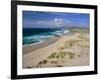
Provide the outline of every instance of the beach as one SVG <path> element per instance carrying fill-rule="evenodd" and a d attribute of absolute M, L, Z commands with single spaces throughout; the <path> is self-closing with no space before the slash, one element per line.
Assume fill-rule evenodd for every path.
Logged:
<path fill-rule="evenodd" d="M 28 47 L 23 47 L 23 51 L 22 64 L 23 68 L 42 68 L 47 67 L 45 68 L 50 67 L 63 67 L 80 66 L 85 66 L 89 65 L 90 60 L 89 55 L 90 57 L 89 48 L 89 34 L 90 33 L 77 31 L 70 35 L 67 35 L 55 36 L 39 44 L 27 46 Z"/>
<path fill-rule="evenodd" d="M 57 36 L 50 38 L 43 42 L 39 44 L 33 45 L 35 44 L 32 44 L 28 46 L 23 47 L 23 54 L 26 54 L 39 49 L 47 46 L 54 43 L 61 38 L 61 36 L 57 37 Z"/>

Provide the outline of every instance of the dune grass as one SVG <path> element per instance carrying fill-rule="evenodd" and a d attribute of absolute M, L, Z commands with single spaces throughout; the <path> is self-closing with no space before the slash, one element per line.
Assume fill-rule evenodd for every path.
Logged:
<path fill-rule="evenodd" d="M 84 36 L 86 34 L 82 33 L 77 37 L 80 38 L 82 40 L 90 41 L 88 40 L 90 39 Z"/>
<path fill-rule="evenodd" d="M 89 45 L 87 45 L 79 44 L 80 47 L 89 48 Z"/>
<path fill-rule="evenodd" d="M 74 53 L 70 52 L 62 51 L 58 51 L 60 52 L 53 52 L 50 56 L 46 57 L 51 60 L 51 63 L 58 63 L 58 61 L 60 61 L 66 58 L 73 59 L 75 55 Z"/>
<path fill-rule="evenodd" d="M 52 64 L 55 64 L 59 62 L 57 60 L 53 60 L 49 62 Z"/>
<path fill-rule="evenodd" d="M 58 50 L 63 50 L 67 48 L 72 48 L 70 47 L 74 46 L 74 44 L 82 40 L 78 40 L 72 39 L 74 40 L 69 40 L 65 42 L 63 46 L 58 48 Z"/>
<path fill-rule="evenodd" d="M 38 63 L 39 65 L 44 64 L 48 63 L 47 62 L 47 60 L 43 59 L 45 60 L 43 60 Z"/>
<path fill-rule="evenodd" d="M 72 31 L 77 32 L 79 32 L 81 34 L 76 37 L 78 38 L 68 40 L 62 45 L 64 46 L 59 47 L 56 52 L 54 52 L 45 59 L 39 62 L 38 65 L 42 66 L 41 65 L 49 64 L 47 63 L 51 64 L 55 65 L 54 64 L 58 67 L 62 67 L 64 65 L 59 65 L 60 62 L 63 61 L 61 62 L 66 62 L 68 60 L 76 58 L 75 57 L 75 53 L 67 51 L 64 51 L 64 49 L 68 49 L 73 47 L 74 48 L 73 46 L 77 45 L 79 47 L 87 47 L 85 48 L 89 47 L 89 38 L 85 37 L 85 34 L 83 30 L 79 29 L 75 29 Z M 78 57 L 81 57 L 81 55 L 78 55 Z"/>
<path fill-rule="evenodd" d="M 87 47 L 85 48 L 89 47 L 89 38 L 85 37 L 85 33 L 81 33 L 83 32 L 79 29 L 80 30 L 75 30 L 77 31 L 81 32 L 80 33 L 79 37 L 78 35 L 77 38 L 68 40 L 62 45 L 64 46 L 59 47 L 57 51 L 58 52 L 54 52 L 49 56 L 46 58 L 51 59 L 51 64 L 55 64 L 58 63 L 59 59 L 60 61 L 64 59 L 67 60 L 67 58 L 70 59 L 74 59 L 75 57 L 75 53 L 70 52 L 66 51 L 64 51 L 64 49 L 68 49 L 76 45 L 80 47 Z M 82 57 L 80 55 L 77 57 Z M 57 61 L 54 60 L 55 58 L 56 60 Z M 67 57 L 66 58 L 66 56 L 67 56 Z"/>
<path fill-rule="evenodd" d="M 85 48 L 89 47 L 89 38 L 85 37 L 84 34 L 81 33 L 81 34 L 77 37 L 81 39 L 81 42 L 78 42 L 78 46 L 83 47 L 87 47 Z"/>
<path fill-rule="evenodd" d="M 78 39 L 74 39 L 68 40 L 66 41 L 63 46 L 59 47 L 58 50 L 62 50 L 73 47 L 77 42 L 78 44 L 78 46 L 83 47 L 89 47 L 89 38 L 85 37 L 85 33 L 80 33 L 79 37 L 78 35 L 77 38 Z M 84 45 L 83 43 L 82 45 L 83 41 L 85 41 Z"/>
<path fill-rule="evenodd" d="M 84 33 L 84 30 L 82 29 L 73 29 L 72 32 Z"/>

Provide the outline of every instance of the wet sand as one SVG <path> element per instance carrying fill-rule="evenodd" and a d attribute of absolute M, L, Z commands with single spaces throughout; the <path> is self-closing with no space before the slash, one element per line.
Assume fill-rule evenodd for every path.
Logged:
<path fill-rule="evenodd" d="M 35 44 L 32 44 L 28 46 L 24 46 L 23 49 L 23 55 L 31 52 L 45 47 L 54 43 L 61 38 L 61 36 L 57 37 L 57 36 L 50 38 L 45 41 L 41 43 L 37 44 L 33 45 Z"/>

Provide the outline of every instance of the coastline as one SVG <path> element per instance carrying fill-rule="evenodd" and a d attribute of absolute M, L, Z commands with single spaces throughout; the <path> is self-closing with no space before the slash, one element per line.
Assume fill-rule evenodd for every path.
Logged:
<path fill-rule="evenodd" d="M 33 45 L 35 44 L 30 44 L 26 47 L 27 46 L 23 47 L 23 54 L 26 54 L 39 49 L 47 46 L 54 43 L 61 38 L 61 36 L 57 37 L 58 36 L 53 36 L 55 37 L 50 38 L 45 41 L 41 43 L 37 44 Z"/>
<path fill-rule="evenodd" d="M 89 47 L 84 47 L 84 46 L 85 43 L 85 46 L 89 44 L 88 42 L 81 40 L 81 42 L 78 42 L 78 44 L 76 43 L 75 42 L 79 41 L 82 36 L 81 37 L 79 36 L 83 33 L 75 32 L 77 33 L 70 32 L 68 35 L 64 35 L 60 36 L 59 37 L 55 36 L 42 43 L 35 45 L 31 45 L 27 47 L 24 47 L 23 50 L 23 68 L 33 68 L 48 67 L 57 67 L 57 66 L 59 67 L 64 66 L 62 67 L 66 66 L 64 67 L 69 66 L 78 66 L 89 65 Z M 56 57 L 49 59 L 49 57 L 54 53 L 56 53 L 56 55 L 61 54 L 64 54 L 62 53 L 59 52 L 67 52 L 65 53 L 64 53 L 65 57 L 63 56 L 65 58 L 59 58 L 61 57 L 55 58 Z M 66 47 L 64 50 L 64 46 L 62 49 L 62 47 L 65 43 L 67 40 L 69 45 L 70 42 L 71 41 L 75 41 L 73 42 L 76 44 L 71 47 L 69 46 L 69 48 Z M 82 39 L 88 38 L 89 33 L 88 35 L 88 33 L 84 33 L 85 34 L 85 38 L 83 37 Z M 80 44 L 83 45 L 83 47 L 80 47 L 79 44 Z M 43 62 L 44 60 L 45 64 Z M 70 59 L 71 58 L 73 59 Z"/>
<path fill-rule="evenodd" d="M 63 37 L 61 36 L 70 36 L 74 34 L 75 33 L 69 32 L 63 35 L 56 36 L 58 35 L 56 35 L 50 38 L 49 38 L 46 40 L 38 44 L 34 44 L 34 43 L 26 45 L 27 46 L 23 46 L 23 54 L 27 54 L 28 53 L 39 49 L 47 46 L 54 43 L 60 39 Z"/>

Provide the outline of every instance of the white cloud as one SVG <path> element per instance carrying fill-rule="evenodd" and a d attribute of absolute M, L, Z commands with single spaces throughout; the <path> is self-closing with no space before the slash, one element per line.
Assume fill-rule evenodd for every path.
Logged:
<path fill-rule="evenodd" d="M 33 27 L 45 27 L 43 28 L 47 27 L 54 28 L 58 28 L 66 26 L 72 23 L 70 22 L 72 21 L 66 20 L 66 21 L 60 18 L 55 18 L 51 20 L 45 20 L 31 21 L 27 22 L 27 24 L 32 26 Z"/>
<path fill-rule="evenodd" d="M 63 20 L 59 18 L 55 18 L 54 21 L 57 22 L 63 22 Z"/>
<path fill-rule="evenodd" d="M 41 20 L 43 21 L 37 21 L 36 23 L 37 25 L 41 25 L 53 27 L 62 27 L 67 25 L 72 22 L 70 21 L 64 21 L 63 19 L 59 18 L 55 18 L 52 20 L 46 20 L 48 21 L 44 20 L 45 21 Z"/>

